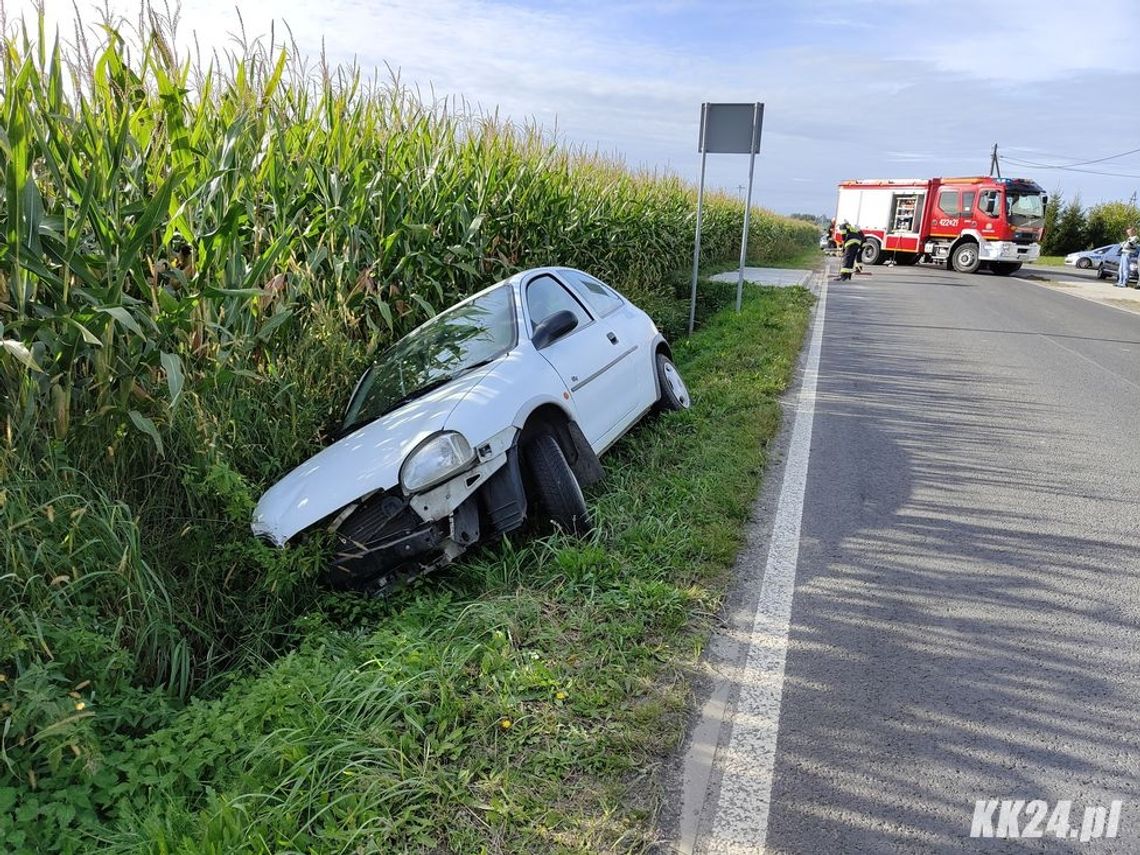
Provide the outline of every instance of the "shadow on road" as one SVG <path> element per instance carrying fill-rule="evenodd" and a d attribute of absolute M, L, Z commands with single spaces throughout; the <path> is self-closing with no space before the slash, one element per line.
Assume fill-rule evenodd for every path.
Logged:
<path fill-rule="evenodd" d="M 830 852 L 974 851 L 982 842 L 968 838 L 975 799 L 1074 799 L 1074 824 L 1083 805 L 1125 799 L 1122 838 L 1101 851 L 1140 851 L 1138 694 L 1136 573 L 1140 566 L 1140 509 L 1132 470 L 1107 479 L 1080 426 L 1057 420 L 1056 408 L 1006 361 L 979 358 L 974 337 L 959 337 L 951 348 L 925 346 L 930 329 L 1020 336 L 1038 333 L 938 325 L 882 320 L 868 302 L 850 301 L 844 312 L 828 309 L 828 338 L 812 453 L 813 476 L 809 483 L 786 676 L 768 845 L 775 852 L 796 852 L 806 839 Z M 1039 841 L 988 841 L 987 848 L 1084 852 L 1089 845 L 1049 837 Z M 951 275 L 922 277 L 925 284 L 965 284 Z"/>

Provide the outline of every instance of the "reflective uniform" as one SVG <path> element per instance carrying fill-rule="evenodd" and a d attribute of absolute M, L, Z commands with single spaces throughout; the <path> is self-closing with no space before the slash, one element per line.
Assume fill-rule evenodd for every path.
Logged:
<path fill-rule="evenodd" d="M 864 239 L 864 235 L 862 231 L 848 224 L 843 224 L 840 229 L 840 242 L 843 252 L 843 260 L 840 271 L 839 280 L 849 280 L 856 269 L 859 256 Z"/>

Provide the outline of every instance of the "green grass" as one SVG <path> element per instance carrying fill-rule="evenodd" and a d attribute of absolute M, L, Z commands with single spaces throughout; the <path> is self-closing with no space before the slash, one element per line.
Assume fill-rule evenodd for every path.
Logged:
<path fill-rule="evenodd" d="M 194 702 L 149 735 L 122 736 L 82 762 L 84 772 L 65 787 L 0 791 L 0 833 L 9 851 L 198 852 L 634 852 L 648 849 L 660 793 L 660 767 L 683 735 L 689 697 L 686 673 L 699 655 L 724 592 L 780 413 L 777 397 L 790 381 L 813 299 L 802 288 L 749 291 L 742 315 L 721 311 L 692 338 L 676 343 L 676 357 L 694 393 L 694 409 L 647 420 L 606 455 L 607 478 L 589 496 L 598 529 L 585 540 L 556 535 L 489 546 L 386 603 L 328 594 L 295 624 L 304 641 L 257 674 L 238 678 L 213 700 Z M 99 715 L 97 698 L 86 711 Z"/>
<path fill-rule="evenodd" d="M 1064 256 L 1041 256 L 1033 263 L 1046 266 L 1055 266 L 1057 267 L 1064 266 Z"/>
<path fill-rule="evenodd" d="M 807 269 L 812 270 L 820 266 L 826 257 L 823 252 L 814 247 L 809 247 L 797 251 L 785 258 L 764 262 L 764 266 L 787 269 Z"/>

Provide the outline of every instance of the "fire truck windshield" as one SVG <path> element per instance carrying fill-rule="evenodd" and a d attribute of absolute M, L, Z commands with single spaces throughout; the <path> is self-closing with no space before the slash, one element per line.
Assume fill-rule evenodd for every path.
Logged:
<path fill-rule="evenodd" d="M 1021 192 L 1012 188 L 1007 188 L 1006 197 L 1006 211 L 1009 224 L 1014 227 L 1039 228 L 1044 228 L 1045 209 L 1042 193 L 1033 192 Z"/>

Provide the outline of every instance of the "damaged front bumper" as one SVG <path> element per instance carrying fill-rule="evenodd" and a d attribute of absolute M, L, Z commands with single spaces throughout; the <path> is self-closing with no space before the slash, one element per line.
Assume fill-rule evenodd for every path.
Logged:
<path fill-rule="evenodd" d="M 399 487 L 372 494 L 342 510 L 329 526 L 334 536 L 334 553 L 326 574 L 326 581 L 336 588 L 381 591 L 408 577 L 420 575 L 449 563 L 481 538 L 480 521 L 486 518 L 498 532 L 521 524 L 525 511 L 514 441 L 516 432 L 513 428 L 476 447 L 476 465 L 444 483 L 422 493 L 405 497 Z M 500 502 L 499 493 L 508 498 Z M 502 484 L 510 481 L 509 489 Z"/>

